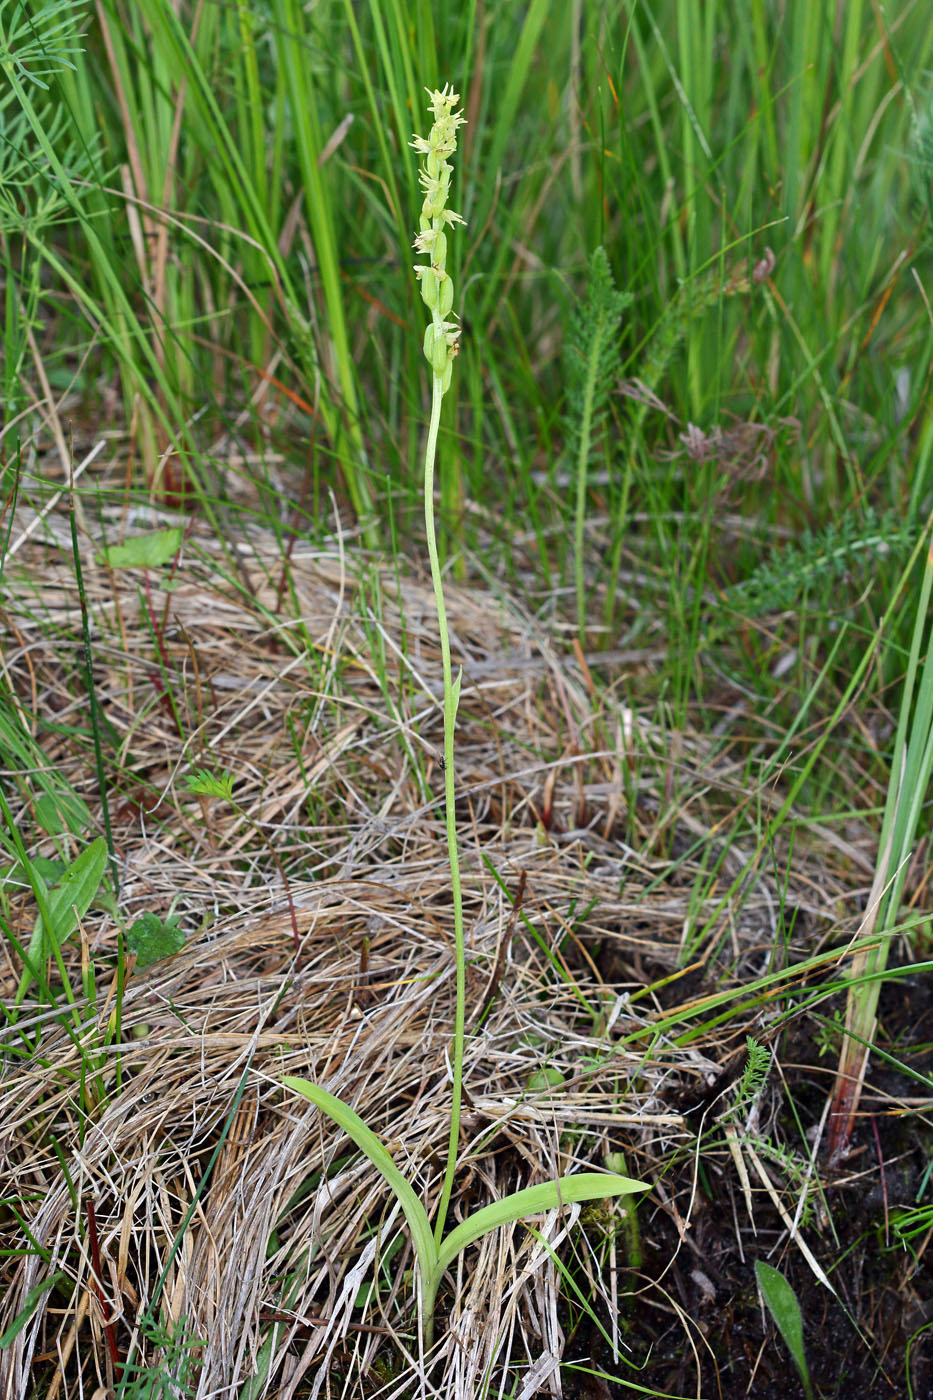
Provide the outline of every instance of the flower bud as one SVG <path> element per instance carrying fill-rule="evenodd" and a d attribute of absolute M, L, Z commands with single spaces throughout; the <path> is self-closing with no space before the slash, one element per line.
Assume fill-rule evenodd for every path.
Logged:
<path fill-rule="evenodd" d="M 435 337 L 430 358 L 434 374 L 438 377 L 442 377 L 449 364 L 450 359 L 446 342 L 443 336 Z"/>
<path fill-rule="evenodd" d="M 423 341 L 423 349 L 425 356 L 429 363 L 433 365 L 433 353 L 436 331 L 432 321 L 426 328 Z"/>
<path fill-rule="evenodd" d="M 431 268 L 425 268 L 421 277 L 421 295 L 426 306 L 432 311 L 437 305 L 438 301 L 438 284 L 437 277 Z"/>
<path fill-rule="evenodd" d="M 453 284 L 452 280 L 449 276 L 445 276 L 439 283 L 437 308 L 441 316 L 444 317 L 451 311 L 453 303 Z"/>

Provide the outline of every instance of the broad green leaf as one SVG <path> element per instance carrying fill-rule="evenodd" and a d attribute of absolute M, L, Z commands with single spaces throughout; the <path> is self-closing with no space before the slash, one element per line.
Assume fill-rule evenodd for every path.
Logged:
<path fill-rule="evenodd" d="M 99 837 L 87 847 L 65 871 L 57 888 L 47 893 L 48 908 L 51 928 L 47 930 L 41 913 L 37 918 L 30 940 L 28 951 L 30 966 L 37 967 L 42 964 L 54 945 L 60 948 L 75 930 L 78 921 L 87 911 L 98 890 L 107 862 L 107 848 L 103 838 Z M 13 1004 L 19 1007 L 34 978 L 27 967 L 22 974 Z M 45 893 L 42 878 L 30 861 L 28 877 L 33 889 L 38 882 Z"/>
<path fill-rule="evenodd" d="M 396 1166 L 384 1145 L 351 1108 L 342 1101 L 303 1078 L 285 1075 L 281 1082 L 288 1088 L 303 1095 L 324 1112 L 343 1130 L 381 1173 L 397 1197 L 407 1220 L 422 1272 L 422 1278 L 433 1275 L 438 1256 L 428 1218 L 423 1206 L 408 1182 Z"/>
<path fill-rule="evenodd" d="M 546 1066 L 532 1072 L 527 1079 L 527 1087 L 529 1091 L 536 1092 L 563 1085 L 566 1081 L 562 1072 L 554 1066 Z"/>
<path fill-rule="evenodd" d="M 180 951 L 185 945 L 185 933 L 178 927 L 176 918 L 163 921 L 154 912 L 146 912 L 134 921 L 127 935 L 127 949 L 137 955 L 136 967 L 141 970 Z"/>
<path fill-rule="evenodd" d="M 35 801 L 35 811 L 36 821 L 39 827 L 50 835 L 60 835 L 63 831 L 63 825 L 57 804 L 54 798 L 46 793 Z"/>
<path fill-rule="evenodd" d="M 755 1274 L 763 1298 L 796 1365 L 808 1397 L 813 1395 L 804 1351 L 802 1319 L 801 1310 L 793 1288 L 780 1272 L 762 1261 L 755 1261 Z"/>
<path fill-rule="evenodd" d="M 497 1227 L 546 1212 L 562 1204 L 603 1199 L 651 1189 L 649 1185 L 623 1176 L 599 1173 L 579 1173 L 522 1189 L 475 1212 L 459 1225 L 442 1241 L 438 1253 L 437 1274 L 438 1278 L 465 1247 Z"/>
<path fill-rule="evenodd" d="M 141 568 L 156 568 L 172 559 L 181 547 L 184 532 L 179 526 L 132 537 L 122 544 L 108 547 L 101 551 L 99 558 L 100 562 L 114 567 Z"/>

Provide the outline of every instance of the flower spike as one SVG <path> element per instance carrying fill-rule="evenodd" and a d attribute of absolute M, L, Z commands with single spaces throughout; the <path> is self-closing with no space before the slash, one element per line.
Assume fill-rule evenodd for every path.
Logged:
<path fill-rule="evenodd" d="M 430 260 L 428 264 L 415 264 L 414 270 L 420 284 L 422 299 L 433 315 L 425 335 L 424 351 L 434 377 L 440 381 L 441 393 L 445 393 L 450 384 L 453 360 L 458 352 L 459 329 L 443 319 L 452 313 L 454 284 L 446 270 L 447 238 L 444 228 L 466 222 L 456 211 L 447 208 L 452 170 L 449 160 L 456 150 L 458 128 L 466 120 L 455 109 L 460 97 L 447 85 L 442 91 L 427 89 L 434 120 L 428 139 L 415 135 L 410 144 L 425 159 L 418 176 L 424 195 L 419 228 L 412 247 Z"/>

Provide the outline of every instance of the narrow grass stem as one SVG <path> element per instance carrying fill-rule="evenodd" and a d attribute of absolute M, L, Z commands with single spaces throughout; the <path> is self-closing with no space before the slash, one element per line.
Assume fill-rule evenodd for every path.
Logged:
<path fill-rule="evenodd" d="M 69 489 L 69 511 L 72 551 L 81 617 L 83 657 L 86 689 L 93 742 L 96 772 L 100 794 L 102 815 L 115 899 L 119 898 L 120 886 L 119 867 L 114 847 L 110 815 L 109 786 L 103 753 L 101 716 L 95 687 L 89 611 L 78 542 L 76 509 L 74 495 L 73 474 Z"/>
<path fill-rule="evenodd" d="M 443 1235 L 455 1172 L 461 1106 L 465 1029 L 465 960 L 463 912 L 455 810 L 454 734 L 461 676 L 454 684 L 441 569 L 437 543 L 434 501 L 434 482 L 437 441 L 443 395 L 442 379 L 435 374 L 432 378 L 432 409 L 424 464 L 424 503 L 426 534 L 438 620 L 443 672 L 445 812 L 454 918 L 456 972 L 456 1003 L 453 1042 L 453 1081 L 449 1140 L 442 1192 L 434 1228 L 435 1243 L 439 1246 Z"/>
<path fill-rule="evenodd" d="M 581 646 L 586 644 L 586 598 L 584 560 L 584 539 L 587 487 L 587 473 L 594 388 L 594 378 L 591 371 L 586 380 L 578 459 L 576 470 L 576 497 L 574 523 L 574 562 L 577 626 Z"/>

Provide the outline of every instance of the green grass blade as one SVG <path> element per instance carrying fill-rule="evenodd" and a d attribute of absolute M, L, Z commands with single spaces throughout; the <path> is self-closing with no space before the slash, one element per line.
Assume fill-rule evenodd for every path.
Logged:
<path fill-rule="evenodd" d="M 28 1322 L 40 1300 L 46 1292 L 60 1284 L 68 1282 L 67 1275 L 60 1271 L 57 1272 L 33 1286 L 26 1295 L 23 1307 L 17 1316 L 0 1336 L 0 1350 L 8 1348 Z"/>
<path fill-rule="evenodd" d="M 337 199 L 329 192 L 321 169 L 325 143 L 321 127 L 318 96 L 305 49 L 303 11 L 295 0 L 276 0 L 276 31 L 280 60 L 285 71 L 306 207 L 327 313 L 327 331 L 332 344 L 332 355 L 324 373 L 332 374 L 332 386 L 341 411 L 342 432 L 337 437 L 338 455 L 356 514 L 360 518 L 371 518 L 373 506 L 365 471 L 365 456 L 360 425 L 358 392 L 340 278 L 335 210 Z M 367 543 L 374 548 L 379 543 L 367 519 Z M 345 446 L 341 455 L 341 438 Z"/>

